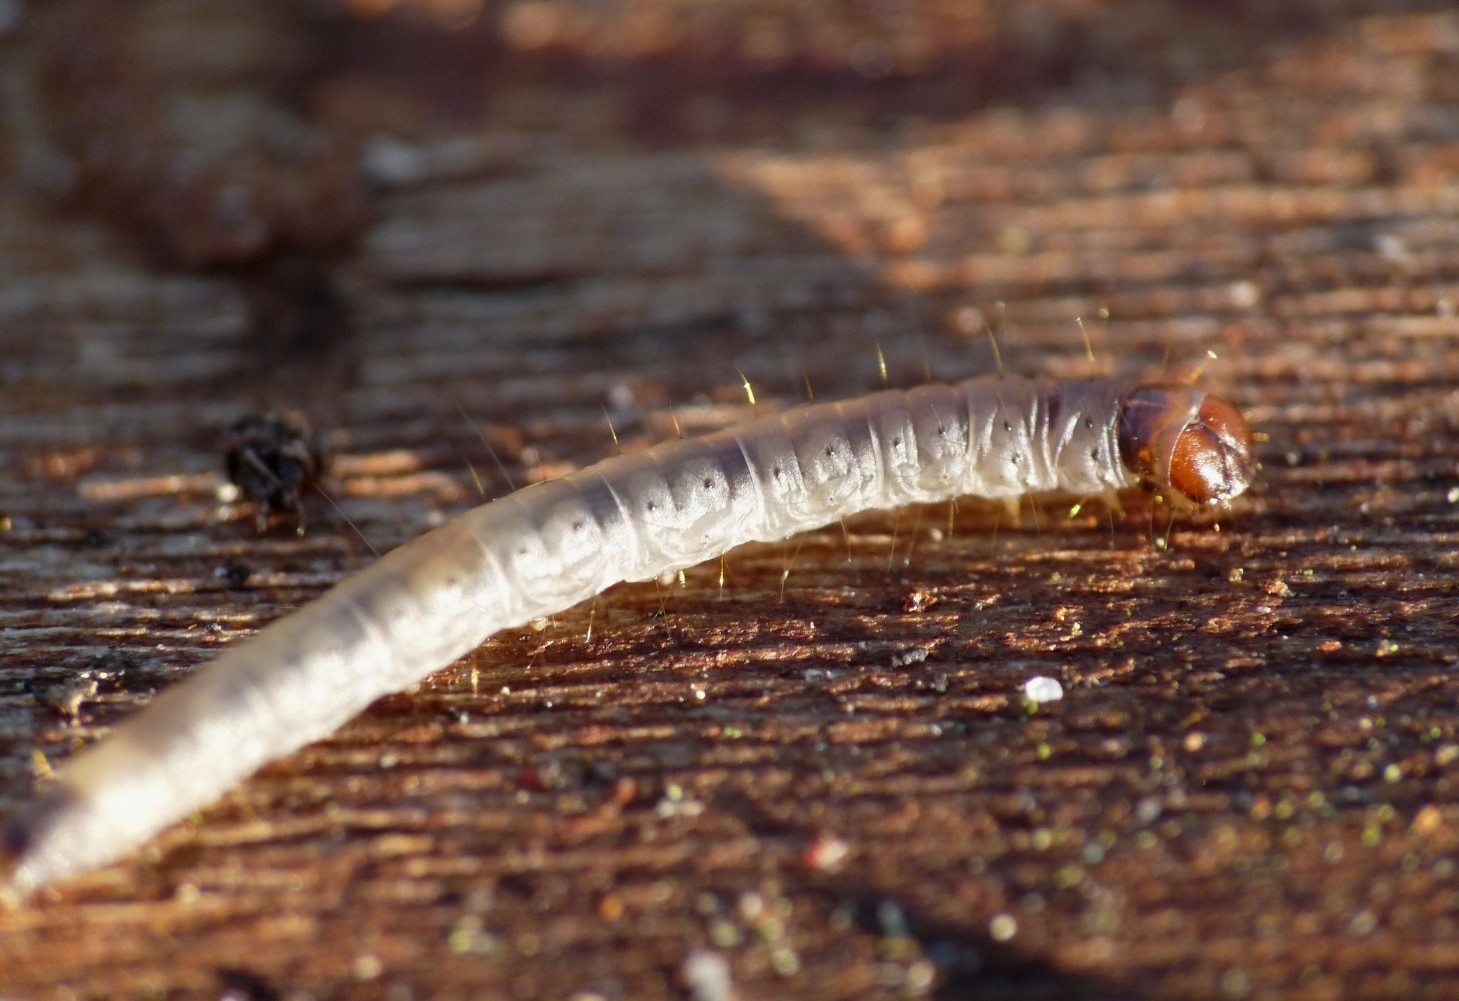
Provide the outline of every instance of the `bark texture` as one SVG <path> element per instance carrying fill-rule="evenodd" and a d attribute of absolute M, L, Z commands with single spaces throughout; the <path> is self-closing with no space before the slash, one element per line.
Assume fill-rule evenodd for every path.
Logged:
<path fill-rule="evenodd" d="M 689 571 L 682 582 L 624 586 L 537 629 L 502 635 L 408 695 L 385 699 L 330 740 L 276 764 L 136 857 L 0 916 L 0 983 L 6 996 L 712 998 L 720 958 L 737 998 L 1442 998 L 1459 989 L 1459 582 L 1459 19 L 1448 2 L 992 3 L 521 2 L 486 5 L 61 1 L 18 6 L 0 48 L 0 809 L 25 799 L 35 776 L 228 644 L 476 499 L 634 447 L 744 418 L 746 378 L 762 407 L 851 395 L 892 384 L 992 369 L 991 326 L 1006 369 L 1064 375 L 1198 367 L 1265 432 L 1263 484 L 1227 515 L 1179 522 L 1138 498 L 1121 514 L 960 506 L 873 517 Z M 300 538 L 286 510 L 260 535 L 250 506 L 218 500 L 226 431 L 245 412 L 307 411 L 333 456 Z M 1022 686 L 1038 674 L 1062 681 L 1063 700 L 1032 707 Z"/>

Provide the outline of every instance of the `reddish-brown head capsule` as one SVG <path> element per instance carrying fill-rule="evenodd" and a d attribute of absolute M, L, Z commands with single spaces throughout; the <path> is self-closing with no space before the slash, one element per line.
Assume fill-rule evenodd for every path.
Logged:
<path fill-rule="evenodd" d="M 1255 471 L 1252 431 L 1243 416 L 1227 401 L 1181 385 L 1147 385 L 1138 387 L 1126 397 L 1119 428 L 1119 446 L 1122 461 L 1128 469 L 1176 497 L 1196 505 L 1223 504 L 1247 490 Z"/>

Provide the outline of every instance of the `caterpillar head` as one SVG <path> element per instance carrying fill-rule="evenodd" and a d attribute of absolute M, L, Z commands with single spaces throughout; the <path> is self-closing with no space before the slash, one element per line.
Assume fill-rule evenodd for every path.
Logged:
<path fill-rule="evenodd" d="M 1163 491 L 1174 501 L 1196 506 L 1225 504 L 1249 488 L 1257 468 L 1250 426 L 1241 413 L 1228 401 L 1182 385 L 1151 384 L 1137 387 L 1124 399 L 1118 436 L 1121 459 L 1126 468 Z"/>

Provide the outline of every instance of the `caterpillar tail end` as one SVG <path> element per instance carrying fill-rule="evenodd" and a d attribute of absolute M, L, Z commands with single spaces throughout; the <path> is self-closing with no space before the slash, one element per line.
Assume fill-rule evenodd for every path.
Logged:
<path fill-rule="evenodd" d="M 15 908 L 23 905 L 36 891 L 71 872 L 54 850 L 49 850 L 45 834 L 53 825 L 55 820 L 69 810 L 74 795 L 64 787 L 54 787 L 6 817 L 0 825 L 0 908 Z"/>
<path fill-rule="evenodd" d="M 24 860 L 31 840 L 28 826 L 24 821 L 23 813 L 6 817 L 0 829 L 0 909 L 13 909 L 22 905 L 34 888 L 30 885 Z"/>

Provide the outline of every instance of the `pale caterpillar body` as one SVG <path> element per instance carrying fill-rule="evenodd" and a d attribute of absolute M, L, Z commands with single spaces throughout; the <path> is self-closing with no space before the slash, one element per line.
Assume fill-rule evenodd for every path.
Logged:
<path fill-rule="evenodd" d="M 765 416 L 731 429 L 610 458 L 560 479 L 530 486 L 480 506 L 394 551 L 301 609 L 232 647 L 61 768 L 33 802 L 10 818 L 0 842 L 6 889 L 15 896 L 118 859 L 168 825 L 220 796 L 263 764 L 326 736 L 382 695 L 404 690 L 474 648 L 494 632 L 558 613 L 620 581 L 648 579 L 719 556 L 744 542 L 777 540 L 860 512 L 972 495 L 996 499 L 1051 492 L 1094 498 L 1148 483 L 1185 505 L 1224 503 L 1247 489 L 1254 467 L 1251 431 L 1232 405 L 1189 386 L 989 376 L 878 393 L 843 402 L 816 404 Z"/>

